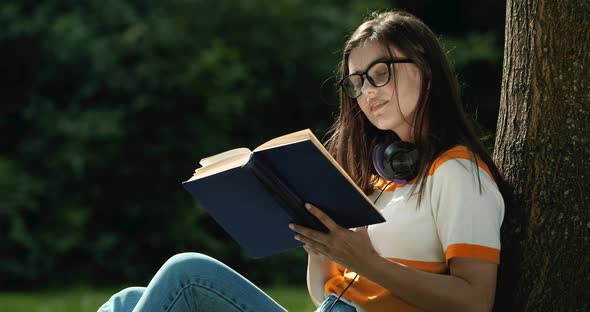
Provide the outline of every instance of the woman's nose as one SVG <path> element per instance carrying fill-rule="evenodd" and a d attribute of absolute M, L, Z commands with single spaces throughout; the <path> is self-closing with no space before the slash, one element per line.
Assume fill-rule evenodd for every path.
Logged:
<path fill-rule="evenodd" d="M 365 95 L 367 95 L 372 94 L 376 92 L 376 87 L 371 84 L 368 79 L 364 79 L 363 84 L 361 88 L 361 93 Z"/>

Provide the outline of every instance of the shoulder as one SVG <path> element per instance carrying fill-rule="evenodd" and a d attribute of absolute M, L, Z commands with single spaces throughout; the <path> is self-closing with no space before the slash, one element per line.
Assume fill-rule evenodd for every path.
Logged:
<path fill-rule="evenodd" d="M 490 170 L 483 160 L 465 146 L 456 146 L 444 152 L 438 157 L 434 161 L 429 170 L 427 184 L 432 194 L 433 198 L 438 198 L 461 195 L 463 197 L 468 197 L 473 196 L 473 199 L 481 200 L 483 196 L 495 201 L 502 198 L 496 181 Z"/>
<path fill-rule="evenodd" d="M 482 170 L 486 175 L 493 180 L 493 176 L 488 166 L 474 153 L 465 146 L 457 145 L 445 151 L 433 161 L 428 173 L 429 176 L 439 176 L 443 174 L 464 175 L 470 173 L 476 173 L 474 172 L 479 171 L 481 177 Z"/>
<path fill-rule="evenodd" d="M 433 163 L 429 172 L 428 185 L 431 196 L 433 211 L 442 206 L 447 208 L 452 206 L 457 208 L 463 206 L 467 207 L 480 206 L 482 207 L 488 205 L 500 208 L 504 207 L 503 198 L 491 172 L 486 164 L 476 155 L 465 146 L 456 146 L 441 154 Z"/>

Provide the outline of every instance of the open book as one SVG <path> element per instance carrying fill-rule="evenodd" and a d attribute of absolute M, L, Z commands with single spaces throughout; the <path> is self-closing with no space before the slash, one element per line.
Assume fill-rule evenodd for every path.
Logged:
<path fill-rule="evenodd" d="M 341 226 L 347 228 L 359 227 L 386 221 L 380 212 L 333 158 L 308 128 L 273 139 L 261 145 L 252 151 L 246 148 L 238 148 L 202 159 L 200 165 L 191 178 L 182 184 L 191 194 L 209 213 L 251 256 L 260 258 L 303 245 L 292 237 L 296 234 L 287 227 L 290 222 L 323 231 L 327 230 L 303 205 L 308 202 L 315 205 L 327 214 Z"/>

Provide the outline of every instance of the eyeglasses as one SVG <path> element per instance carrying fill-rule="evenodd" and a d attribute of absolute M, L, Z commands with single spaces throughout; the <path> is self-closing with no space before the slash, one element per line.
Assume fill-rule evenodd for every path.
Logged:
<path fill-rule="evenodd" d="M 392 60 L 379 61 L 374 63 L 363 73 L 358 73 L 347 75 L 341 80 L 339 84 L 347 96 L 354 99 L 361 95 L 365 76 L 369 83 L 375 87 L 381 87 L 387 84 L 391 78 L 391 64 L 400 63 L 413 63 L 412 59 L 390 59 Z"/>

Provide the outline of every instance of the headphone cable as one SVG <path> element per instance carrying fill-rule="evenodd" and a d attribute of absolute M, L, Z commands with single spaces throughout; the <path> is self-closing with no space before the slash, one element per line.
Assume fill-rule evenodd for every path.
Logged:
<path fill-rule="evenodd" d="M 340 294 L 334 302 L 333 302 L 328 310 L 328 312 L 331 312 L 337 302 L 341 300 L 340 299 L 342 296 L 348 289 L 360 274 L 357 273 L 356 272 L 354 277 Z M 376 198 L 373 203 L 375 205 L 377 201 L 381 196 L 385 190 L 393 181 L 389 181 L 383 188 L 380 192 Z"/>

